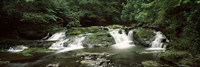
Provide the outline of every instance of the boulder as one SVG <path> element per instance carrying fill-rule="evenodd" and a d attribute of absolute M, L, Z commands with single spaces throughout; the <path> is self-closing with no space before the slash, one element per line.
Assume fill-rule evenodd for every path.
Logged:
<path fill-rule="evenodd" d="M 150 44 L 155 38 L 154 39 L 155 34 L 153 29 L 141 28 L 135 28 L 137 29 L 133 29 L 133 35 L 134 41 L 137 41 L 136 44 L 140 44 L 147 47 L 151 45 Z"/>

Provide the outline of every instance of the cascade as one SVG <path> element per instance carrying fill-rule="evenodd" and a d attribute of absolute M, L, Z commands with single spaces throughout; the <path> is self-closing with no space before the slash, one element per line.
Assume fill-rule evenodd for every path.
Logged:
<path fill-rule="evenodd" d="M 128 34 L 129 40 L 132 41 L 134 40 L 133 35 L 133 31 L 135 30 L 130 30 Z"/>
<path fill-rule="evenodd" d="M 68 41 L 70 39 L 64 39 L 66 40 L 61 40 L 57 41 L 50 46 L 49 49 L 56 50 L 58 50 L 64 48 L 64 43 Z"/>
<path fill-rule="evenodd" d="M 12 53 L 20 52 L 26 49 L 28 49 L 28 47 L 21 45 L 20 46 L 12 47 L 11 46 L 8 50 L 8 52 L 14 52 Z"/>
<path fill-rule="evenodd" d="M 46 40 L 49 41 L 56 40 L 56 42 L 52 44 L 49 48 L 49 49 L 54 50 L 58 50 L 57 53 L 68 51 L 73 50 L 80 49 L 84 48 L 82 44 L 82 42 L 86 37 L 87 33 L 86 35 L 80 35 L 73 37 L 69 38 L 71 39 L 66 39 L 65 32 L 66 31 L 64 31 L 56 33 L 53 35 L 48 39 Z M 64 43 L 67 43 L 65 42 L 69 42 L 68 46 L 66 47 L 65 48 Z M 71 40 L 70 42 L 68 41 Z"/>
<path fill-rule="evenodd" d="M 56 41 L 56 42 L 52 44 L 49 48 L 50 49 L 54 50 L 58 50 L 64 48 L 64 43 L 68 41 L 70 39 L 65 39 L 66 35 L 65 37 L 65 31 L 61 31 L 61 32 L 56 33 L 52 35 L 52 36 L 47 39 L 47 41 Z"/>
<path fill-rule="evenodd" d="M 146 49 L 148 50 L 165 50 L 166 46 L 169 41 L 166 37 L 166 36 L 163 35 L 162 32 L 158 31 L 159 32 L 153 32 L 157 35 L 153 36 L 155 37 L 155 40 L 151 42 L 151 48 Z"/>
<path fill-rule="evenodd" d="M 68 46 L 69 47 L 65 47 L 61 50 L 57 51 L 57 53 L 59 53 L 73 50 L 80 49 L 84 48 L 82 44 L 82 41 L 85 40 L 86 36 L 78 35 L 80 36 L 77 36 L 73 38 L 73 42 L 69 43 Z"/>
<path fill-rule="evenodd" d="M 131 44 L 133 42 L 133 38 L 130 36 L 133 36 L 133 33 L 132 35 L 133 31 L 129 31 L 129 33 L 127 36 L 125 30 L 117 29 L 109 29 L 109 32 L 114 39 L 116 43 L 117 44 L 113 45 L 114 47 L 119 48 L 127 48 L 135 45 Z"/>
<path fill-rule="evenodd" d="M 65 32 L 67 31 L 62 31 L 57 33 L 56 33 L 52 35 L 52 36 L 47 39 L 47 41 L 54 41 L 62 39 L 65 37 Z"/>

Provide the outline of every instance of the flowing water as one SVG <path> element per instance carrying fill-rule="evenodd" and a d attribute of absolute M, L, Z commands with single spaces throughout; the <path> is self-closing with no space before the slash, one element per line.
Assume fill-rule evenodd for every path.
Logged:
<path fill-rule="evenodd" d="M 170 41 L 166 38 L 166 36 L 162 34 L 163 33 L 159 31 L 154 33 L 157 34 L 153 37 L 155 37 L 155 40 L 153 42 L 152 40 L 151 47 L 146 50 L 165 50 L 166 47 L 168 42 Z"/>
<path fill-rule="evenodd" d="M 21 45 L 14 47 L 10 47 L 8 50 L 8 52 L 14 52 L 12 53 L 20 52 L 26 49 L 28 49 L 28 47 Z"/>
<path fill-rule="evenodd" d="M 43 55 L 37 54 L 30 57 L 22 56 L 16 53 L 0 52 L 0 61 L 3 61 L 8 62 L 9 63 L 1 64 L 0 63 L 0 67 L 142 67 L 142 65 L 141 65 L 143 61 L 155 61 L 161 64 L 169 65 L 173 66 L 173 64 L 169 62 L 164 61 L 157 57 L 156 53 L 152 53 L 152 50 L 163 49 L 165 49 L 166 45 L 167 44 L 163 43 L 164 39 L 166 39 L 166 37 L 160 32 L 156 32 L 155 39 L 156 40 L 152 41 L 151 46 L 150 48 L 146 48 L 142 46 L 136 45 L 134 44 L 133 31 L 134 30 L 130 30 L 127 35 L 124 29 L 109 29 L 108 33 L 112 36 L 116 43 L 116 44 L 113 45 L 109 47 L 93 48 L 84 48 L 83 44 L 81 43 L 87 38 L 85 37 L 89 36 L 93 34 L 83 34 L 67 38 L 65 35 L 65 31 L 63 31 L 56 33 L 47 39 L 46 41 L 54 41 L 54 43 L 47 49 L 49 49 L 55 52 L 52 53 L 42 54 Z M 19 50 L 14 50 L 14 48 L 11 48 L 7 51 L 14 52 L 19 52 L 29 48 L 22 46 L 21 45 Z M 11 57 L 11 55 L 15 55 L 15 57 Z"/>
<path fill-rule="evenodd" d="M 117 44 L 112 45 L 117 48 L 123 48 L 121 49 L 126 48 L 128 48 L 132 46 L 134 46 L 133 42 L 131 37 L 128 37 L 128 34 L 127 36 L 125 30 L 117 29 L 110 29 L 109 32 L 114 39 L 116 43 Z M 132 31 L 131 31 L 129 35 L 130 36 L 132 36 L 131 32 L 132 34 Z"/>

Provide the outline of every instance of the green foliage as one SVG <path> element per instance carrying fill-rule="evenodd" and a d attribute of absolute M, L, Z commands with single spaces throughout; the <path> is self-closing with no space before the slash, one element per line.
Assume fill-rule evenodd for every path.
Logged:
<path fill-rule="evenodd" d="M 24 13 L 22 17 L 23 19 L 20 20 L 22 21 L 26 21 L 38 23 L 44 23 L 44 22 L 48 23 L 49 21 L 56 22 L 58 18 L 57 16 L 48 14 L 36 13 Z"/>
<path fill-rule="evenodd" d="M 61 23 L 65 25 L 66 26 L 71 27 L 76 26 L 80 26 L 80 18 L 85 17 L 101 19 L 104 19 L 111 18 L 105 21 L 119 21 L 120 11 L 119 6 L 121 6 L 119 2 L 114 0 L 108 0 L 110 1 L 104 0 L 16 0 L 14 1 L 10 0 L 6 0 L 4 1 L 3 2 L 3 11 L 11 17 L 13 18 L 13 17 L 17 19 L 16 21 L 23 22 L 30 22 L 39 23 L 54 22 Z"/>
<path fill-rule="evenodd" d="M 200 53 L 199 46 L 200 47 L 199 43 L 200 39 L 199 32 L 199 25 L 198 21 L 200 21 L 200 17 L 196 16 L 200 14 L 200 9 L 197 7 L 200 7 L 198 2 L 200 1 L 198 0 L 149 0 L 145 1 L 141 0 L 128 0 L 123 9 L 121 13 L 122 13 L 121 18 L 126 21 L 132 22 L 136 21 L 138 25 L 139 24 L 142 23 L 140 24 L 147 26 L 152 26 L 158 28 L 168 34 L 165 36 L 169 37 L 170 40 L 171 38 L 170 46 L 171 44 L 170 49 L 186 50 L 190 51 L 195 54 L 196 53 Z"/>

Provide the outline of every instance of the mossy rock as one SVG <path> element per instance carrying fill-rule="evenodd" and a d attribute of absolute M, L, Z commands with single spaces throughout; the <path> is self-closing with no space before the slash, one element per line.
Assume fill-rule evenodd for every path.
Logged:
<path fill-rule="evenodd" d="M 200 64 L 200 55 L 196 55 L 196 56 L 186 58 L 182 59 L 181 59 L 179 63 L 188 67 L 199 67 L 200 66 L 199 62 Z"/>
<path fill-rule="evenodd" d="M 141 63 L 143 64 L 142 65 L 145 67 L 160 67 L 161 65 L 155 61 L 145 61 Z"/>
<path fill-rule="evenodd" d="M 177 64 L 181 67 L 199 67 L 200 66 L 199 62 L 200 64 L 200 55 L 193 55 L 189 52 L 185 51 L 171 50 L 169 50 L 158 54 L 159 57 L 168 61 L 170 61 Z"/>
<path fill-rule="evenodd" d="M 67 37 L 69 35 L 76 35 L 89 33 L 93 33 L 97 32 L 101 30 L 101 27 L 97 26 L 93 26 L 89 27 L 74 27 L 70 29 L 68 29 L 67 33 Z"/>
<path fill-rule="evenodd" d="M 121 29 L 125 26 L 119 25 L 111 25 L 107 27 L 110 27 L 108 28 L 115 29 Z"/>
<path fill-rule="evenodd" d="M 91 34 L 93 35 L 88 36 L 84 42 L 84 46 L 87 47 L 91 48 L 94 47 L 105 47 L 113 45 L 115 43 L 114 40 L 110 34 L 105 31 L 101 31 L 99 32 Z"/>
<path fill-rule="evenodd" d="M 25 56 L 31 56 L 36 53 L 45 53 L 50 50 L 42 48 L 41 48 L 29 48 L 31 49 L 26 49 L 18 54 L 21 54 Z"/>
<path fill-rule="evenodd" d="M 152 29 L 140 28 L 136 28 L 138 29 L 134 29 L 133 34 L 133 39 L 134 37 L 135 41 L 138 41 L 140 45 L 141 44 L 144 46 L 150 46 L 151 41 L 153 41 L 153 37 L 155 36 L 154 31 Z"/>
<path fill-rule="evenodd" d="M 182 51 L 169 50 L 164 52 L 159 53 L 159 57 L 166 59 L 164 60 L 173 61 L 178 61 L 185 58 L 191 57 L 191 54 L 189 52 L 183 51 Z"/>
<path fill-rule="evenodd" d="M 83 42 L 84 47 L 90 47 L 88 48 L 92 47 L 90 48 L 95 47 L 104 47 L 112 45 L 115 43 L 113 38 L 112 37 L 107 31 L 107 30 L 102 29 L 102 27 L 100 26 L 93 26 L 89 27 L 76 27 L 72 28 L 67 31 L 66 36 L 69 37 L 78 35 L 83 34 L 92 33 L 92 35 L 90 35 L 87 37 L 86 38 Z"/>

